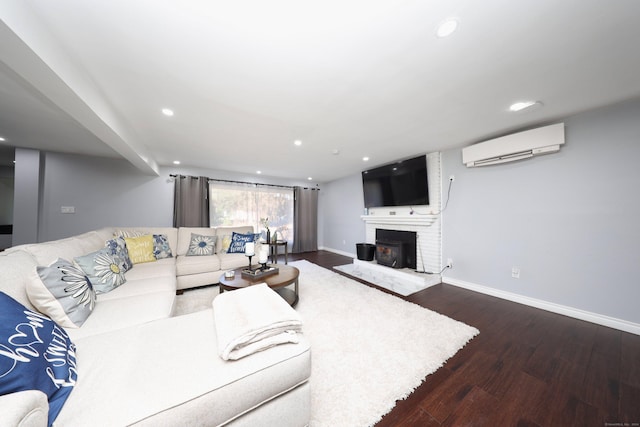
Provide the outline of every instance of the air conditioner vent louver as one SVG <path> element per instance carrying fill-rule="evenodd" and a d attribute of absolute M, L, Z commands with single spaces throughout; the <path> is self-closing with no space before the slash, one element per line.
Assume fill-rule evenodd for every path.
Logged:
<path fill-rule="evenodd" d="M 564 123 L 560 123 L 513 134 L 478 143 L 463 149 L 462 151 L 463 163 L 468 167 L 484 166 L 509 162 L 529 158 L 536 155 L 550 153 L 559 151 L 561 145 L 565 143 L 564 132 Z"/>

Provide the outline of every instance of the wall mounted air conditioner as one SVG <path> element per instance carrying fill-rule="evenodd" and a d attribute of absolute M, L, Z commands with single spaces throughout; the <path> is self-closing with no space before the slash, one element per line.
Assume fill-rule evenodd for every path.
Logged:
<path fill-rule="evenodd" d="M 463 148 L 462 153 L 463 163 L 468 167 L 472 167 L 490 165 L 502 163 L 529 158 L 535 155 L 551 153 L 559 151 L 561 145 L 565 143 L 564 130 L 564 123 L 560 123 L 517 133 L 482 142 Z"/>

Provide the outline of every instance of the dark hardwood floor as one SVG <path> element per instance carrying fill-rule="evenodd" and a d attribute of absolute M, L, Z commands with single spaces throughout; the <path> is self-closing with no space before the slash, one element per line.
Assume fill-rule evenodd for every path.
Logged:
<path fill-rule="evenodd" d="M 481 333 L 431 376 L 405 400 L 398 402 L 395 408 L 378 423 L 378 427 L 407 426 L 640 426 L 640 336 L 627 333 L 444 284 L 439 284 L 404 299 L 478 328 Z M 304 259 L 327 268 L 350 263 L 351 258 L 324 251 L 290 255 L 290 260 Z"/>

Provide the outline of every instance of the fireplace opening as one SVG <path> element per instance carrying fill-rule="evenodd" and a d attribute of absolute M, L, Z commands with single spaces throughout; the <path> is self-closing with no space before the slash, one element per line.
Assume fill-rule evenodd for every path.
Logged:
<path fill-rule="evenodd" d="M 394 242 L 376 241 L 376 257 L 377 263 L 383 265 L 394 268 L 405 268 L 405 260 L 403 246 L 404 246 L 402 242 Z"/>
<path fill-rule="evenodd" d="M 407 268 L 416 269 L 416 232 L 380 229 L 376 229 L 376 263 L 395 268 Z"/>

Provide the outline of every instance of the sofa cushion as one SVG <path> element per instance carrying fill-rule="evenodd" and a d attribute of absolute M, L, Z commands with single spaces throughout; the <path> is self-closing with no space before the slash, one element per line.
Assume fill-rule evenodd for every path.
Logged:
<path fill-rule="evenodd" d="M 248 266 L 248 258 L 241 253 L 239 254 L 230 254 L 222 253 L 218 255 L 220 262 L 220 270 L 229 270 L 238 268 Z M 254 263 L 256 258 L 254 256 Z"/>
<path fill-rule="evenodd" d="M 167 235 L 163 234 L 153 234 L 154 246 L 154 255 L 156 259 L 160 259 L 171 258 L 173 255 L 169 244 Z"/>
<path fill-rule="evenodd" d="M 175 274 L 172 276 L 156 277 L 145 277 L 132 280 L 128 280 L 126 286 L 119 287 L 106 294 L 100 294 L 97 298 L 98 304 L 100 304 L 104 301 L 121 298 L 127 298 L 133 296 L 151 294 L 159 292 L 166 292 L 174 295 L 177 288 Z"/>
<path fill-rule="evenodd" d="M 93 287 L 97 293 L 106 293 L 126 282 L 122 259 L 110 254 L 110 249 L 104 248 L 100 250 L 80 257 L 76 257 L 74 260 L 86 275 L 89 279 Z"/>
<path fill-rule="evenodd" d="M 46 395 L 38 390 L 28 390 L 0 396 L 0 421 L 7 426 L 32 427 L 38 427 L 47 425 L 49 407 Z"/>
<path fill-rule="evenodd" d="M 147 263 L 139 264 L 125 274 L 127 281 L 135 281 L 139 279 L 149 278 L 170 277 L 176 278 L 176 258 L 168 258 L 166 259 L 162 259 L 152 263 Z"/>
<path fill-rule="evenodd" d="M 4 292 L 31 310 L 36 310 L 29 299 L 27 293 L 26 286 L 31 277 L 32 272 L 35 271 L 37 264 L 33 257 L 27 252 L 21 249 L 15 247 L 0 253 L 0 291 Z"/>
<path fill-rule="evenodd" d="M 123 330 L 156 320 L 170 318 L 173 314 L 175 299 L 175 289 L 135 295 L 128 295 L 122 298 L 102 299 L 102 295 L 98 295 L 98 302 L 92 314 L 85 322 L 81 328 L 66 330 L 74 341 L 83 337 L 96 336 L 107 332 Z M 83 362 L 85 361 L 83 354 Z"/>
<path fill-rule="evenodd" d="M 134 264 L 157 261 L 154 255 L 154 243 L 153 236 L 149 234 L 136 237 L 124 237 L 131 260 Z"/>
<path fill-rule="evenodd" d="M 4 293 L 0 291 L 0 362 L 0 395 L 27 390 L 39 390 L 47 395 L 49 406 L 48 420 L 49 425 L 56 419 L 77 380 L 76 349 L 64 329 L 48 318 L 39 313 L 31 311 Z"/>
<path fill-rule="evenodd" d="M 180 276 L 203 273 L 207 272 L 220 270 L 220 261 L 218 255 L 209 255 L 207 256 L 181 256 L 177 258 L 176 267 L 176 274 Z"/>
<path fill-rule="evenodd" d="M 209 236 L 192 233 L 190 242 L 189 247 L 187 251 L 186 256 L 202 256 L 213 255 L 215 251 L 216 236 Z"/>
<path fill-rule="evenodd" d="M 71 260 L 76 257 L 99 249 L 104 246 L 104 241 L 97 232 L 92 231 L 72 237 L 46 242 L 31 244 L 21 245 L 20 249 L 30 253 L 36 261 L 38 265 L 48 265 L 54 262 L 59 258 Z"/>
<path fill-rule="evenodd" d="M 67 328 L 76 328 L 81 326 L 90 315 L 95 305 L 96 299 L 96 293 L 88 278 L 83 271 L 66 260 L 60 259 L 48 266 L 38 266 L 33 272 L 31 278 L 27 283 L 27 290 L 29 299 L 38 310 L 51 318 L 60 325 Z"/>
<path fill-rule="evenodd" d="M 129 270 L 134 266 L 130 258 L 128 250 L 125 239 L 122 237 L 116 237 L 105 242 L 105 247 L 109 249 L 110 254 L 114 255 L 120 258 L 123 263 L 123 267 L 125 272 Z"/>
<path fill-rule="evenodd" d="M 183 409 L 182 405 L 197 399 L 206 399 L 192 410 L 200 411 L 197 424 L 221 425 L 286 392 L 307 381 L 310 375 L 311 359 L 309 343 L 302 336 L 300 344 L 282 345 L 231 363 L 223 361 L 216 354 L 217 346 L 212 309 L 145 324 L 101 336 L 94 336 L 77 340 L 78 352 L 83 358 L 79 368 L 80 381 L 58 418 L 61 425 L 83 425 L 92 420 L 99 420 L 104 425 L 131 425 L 160 413 L 160 417 L 146 424 L 157 425 L 163 418 Z M 124 356 L 136 361 L 136 369 L 123 369 L 121 361 Z M 181 357 L 176 357 L 176 350 L 180 350 Z M 127 384 L 125 393 L 122 385 Z"/>

